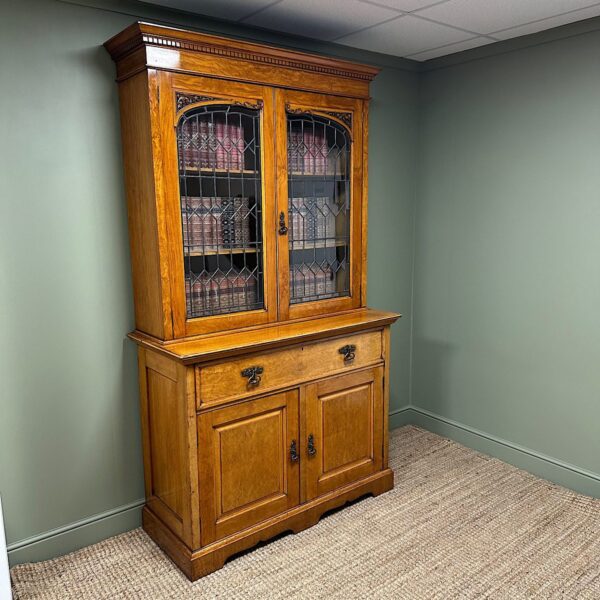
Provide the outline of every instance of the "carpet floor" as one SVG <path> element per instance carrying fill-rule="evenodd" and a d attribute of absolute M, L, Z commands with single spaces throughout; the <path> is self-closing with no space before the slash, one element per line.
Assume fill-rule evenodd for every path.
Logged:
<path fill-rule="evenodd" d="M 366 499 L 322 519 L 318 525 L 299 534 L 286 536 L 230 561 L 225 568 L 191 584 L 143 532 L 140 528 L 54 560 L 14 567 L 11 572 L 15 600 L 190 599 L 372 599 L 544 599 L 600 599 L 600 500 L 584 497 L 416 427 L 408 426 L 390 433 L 390 462 L 397 480 L 393 492 Z"/>

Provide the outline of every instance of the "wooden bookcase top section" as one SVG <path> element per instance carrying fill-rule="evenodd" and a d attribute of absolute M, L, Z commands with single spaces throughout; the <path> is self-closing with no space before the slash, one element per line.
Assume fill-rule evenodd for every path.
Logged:
<path fill-rule="evenodd" d="M 105 43 L 105 47 L 117 64 L 117 80 L 122 81 L 146 69 L 154 69 L 185 73 L 198 73 L 214 77 L 265 84 L 277 87 L 297 89 L 365 99 L 369 97 L 369 82 L 380 72 L 376 67 L 288 49 L 141 22 L 136 22 Z"/>
<path fill-rule="evenodd" d="M 141 346 L 151 349 L 187 365 L 202 362 L 229 357 L 249 352 L 269 350 L 281 347 L 287 344 L 318 340 L 324 338 L 378 328 L 394 323 L 401 316 L 397 313 L 367 309 L 362 309 L 339 315 L 296 322 L 291 322 L 257 328 L 201 336 L 175 341 L 163 342 L 137 331 L 130 334 L 130 338 L 136 341 Z"/>

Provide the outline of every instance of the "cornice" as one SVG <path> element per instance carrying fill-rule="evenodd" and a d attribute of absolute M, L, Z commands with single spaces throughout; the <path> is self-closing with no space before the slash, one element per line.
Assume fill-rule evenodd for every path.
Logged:
<path fill-rule="evenodd" d="M 119 60 L 143 46 L 152 46 L 193 52 L 275 66 L 366 81 L 371 81 L 379 71 L 378 68 L 358 63 L 260 44 L 167 27 L 141 22 L 137 22 L 104 44 L 114 60 Z"/>

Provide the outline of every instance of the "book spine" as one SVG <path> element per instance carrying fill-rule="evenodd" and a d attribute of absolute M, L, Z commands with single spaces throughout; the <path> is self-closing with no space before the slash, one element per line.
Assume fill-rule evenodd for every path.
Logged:
<path fill-rule="evenodd" d="M 221 221 L 223 240 L 223 245 L 226 247 L 231 247 L 235 242 L 235 235 L 234 212 L 232 198 L 221 198 L 222 206 Z"/>
<path fill-rule="evenodd" d="M 199 151 L 199 164 L 200 168 L 209 168 L 209 150 L 208 146 L 209 142 L 208 137 L 208 123 L 205 121 L 201 121 L 200 123 L 199 138 L 200 136 Z"/>
<path fill-rule="evenodd" d="M 214 125 L 215 135 L 214 143 L 215 147 L 215 168 L 220 169 L 228 168 L 226 161 L 226 150 L 225 146 L 226 130 L 226 126 L 223 122 L 219 121 Z"/>
<path fill-rule="evenodd" d="M 298 171 L 298 155 L 299 151 L 298 142 L 298 136 L 297 132 L 290 131 L 288 137 L 288 173 L 294 173 Z"/>
<path fill-rule="evenodd" d="M 232 125 L 232 149 L 234 156 L 234 160 L 235 168 L 239 170 L 244 170 L 245 167 L 244 162 L 244 144 L 245 146 L 243 131 L 243 127 L 240 125 Z"/>
<path fill-rule="evenodd" d="M 217 162 L 217 152 L 218 146 L 216 136 L 216 126 L 214 122 L 207 122 L 208 134 L 208 166 L 212 169 L 216 168 Z"/>
<path fill-rule="evenodd" d="M 308 174 L 314 174 L 314 136 L 310 131 L 306 130 L 303 133 L 303 141 L 306 151 L 303 158 L 303 173 Z"/>

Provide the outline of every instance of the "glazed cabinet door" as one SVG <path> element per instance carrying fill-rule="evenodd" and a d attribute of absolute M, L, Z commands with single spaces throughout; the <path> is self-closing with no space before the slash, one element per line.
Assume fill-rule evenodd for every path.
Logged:
<path fill-rule="evenodd" d="M 308 500 L 365 477 L 382 469 L 383 457 L 383 367 L 369 369 L 324 380 L 307 386 L 305 404 L 305 425 L 303 433 L 304 497 Z"/>
<path fill-rule="evenodd" d="M 274 201 L 274 172 L 273 93 L 271 88 L 200 77 L 161 72 L 159 76 L 160 148 L 163 187 L 157 195 L 163 202 L 164 230 L 158 232 L 167 249 L 165 259 L 168 263 L 170 298 L 174 336 L 178 337 L 265 323 L 277 318 Z"/>
<path fill-rule="evenodd" d="M 277 185 L 278 199 L 278 253 L 280 300 L 279 312 L 282 319 L 292 319 L 347 310 L 360 307 L 364 251 L 362 233 L 363 217 L 362 210 L 363 186 L 365 182 L 363 161 L 364 103 L 360 100 L 278 89 L 276 93 Z"/>
<path fill-rule="evenodd" d="M 202 543 L 206 544 L 241 530 L 296 506 L 299 502 L 299 412 L 298 389 L 199 414 L 198 419 L 199 484 L 201 490 L 200 513 Z"/>

